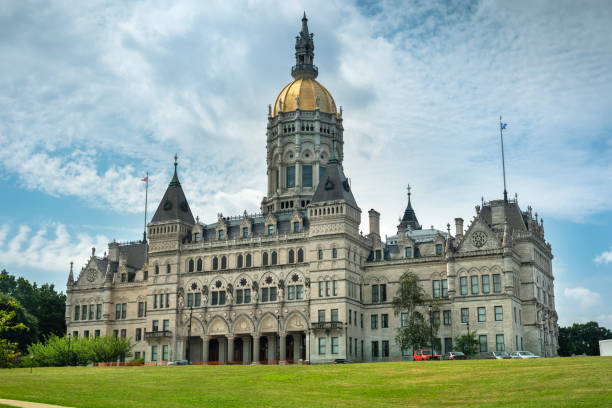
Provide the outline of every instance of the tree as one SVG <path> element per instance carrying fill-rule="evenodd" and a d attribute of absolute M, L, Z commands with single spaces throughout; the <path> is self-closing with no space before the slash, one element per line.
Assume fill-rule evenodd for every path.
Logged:
<path fill-rule="evenodd" d="M 17 278 L 9 273 L 5 270 L 0 271 L 0 292 L 11 296 L 17 300 L 25 309 L 29 313 L 38 319 L 38 326 L 37 336 L 34 340 L 40 341 L 52 334 L 60 335 L 64 335 L 66 331 L 65 318 L 65 308 L 66 298 L 65 294 L 56 291 L 53 284 L 44 284 L 40 287 L 35 283 L 31 283 L 27 280 L 21 277 Z"/>
<path fill-rule="evenodd" d="M 27 330 L 28 329 L 23 322 L 19 322 L 16 318 L 19 307 L 16 301 L 6 296 L 3 300 L 4 307 L 0 307 L 0 367 L 11 367 L 19 355 L 17 350 L 18 344 L 15 342 L 8 339 L 7 337 L 12 337 L 16 334 Z"/>
<path fill-rule="evenodd" d="M 465 355 L 470 356 L 475 355 L 478 351 L 478 342 L 476 339 L 476 332 L 469 332 L 471 333 L 459 336 L 455 338 L 455 348 L 459 351 L 463 352 Z"/>
<path fill-rule="evenodd" d="M 3 329 L 0 329 L 0 338 L 4 339 L 13 344 L 18 344 L 18 349 L 23 352 L 27 350 L 27 346 L 37 340 L 38 332 L 38 319 L 32 315 L 12 297 L 5 294 L 0 293 L 0 310 L 6 318 Z"/>
<path fill-rule="evenodd" d="M 600 327 L 597 322 L 592 321 L 584 324 L 574 323 L 571 327 L 559 328 L 559 336 L 558 340 L 559 344 L 558 353 L 562 356 L 580 355 L 584 354 L 589 355 L 600 355 L 599 346 L 599 340 L 612 339 L 612 331 L 604 327 Z"/>
<path fill-rule="evenodd" d="M 402 318 L 402 327 L 398 328 L 398 333 L 395 340 L 402 350 L 411 348 L 414 349 L 425 344 L 429 344 L 433 347 L 431 343 L 432 337 L 436 336 L 439 324 L 435 324 L 430 320 L 432 316 L 427 316 L 419 310 L 428 305 L 432 305 L 432 311 L 438 311 L 438 304 L 427 297 L 419 282 L 418 276 L 408 270 L 400 278 L 398 291 L 392 302 L 395 315 L 404 314 Z"/>
<path fill-rule="evenodd" d="M 132 345 L 129 339 L 111 336 L 103 336 L 94 338 L 76 337 L 69 339 L 66 336 L 62 337 L 51 335 L 45 342 L 41 342 L 30 345 L 28 350 L 34 357 L 34 363 L 38 366 L 86 365 L 90 363 L 115 361 L 120 357 L 125 355 L 131 350 Z"/>

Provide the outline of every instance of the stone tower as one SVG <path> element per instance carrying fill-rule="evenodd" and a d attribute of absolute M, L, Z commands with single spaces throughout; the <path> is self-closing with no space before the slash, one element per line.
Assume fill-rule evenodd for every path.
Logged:
<path fill-rule="evenodd" d="M 331 155 L 332 144 L 335 140 L 337 147 L 337 160 L 342 164 L 343 154 L 343 140 L 342 109 L 338 112 L 333 97 L 322 84 L 315 80 L 318 75 L 318 68 L 313 64 L 314 56 L 313 34 L 309 33 L 306 15 L 302 19 L 302 30 L 296 38 L 295 51 L 296 62 L 291 71 L 294 80 L 285 86 L 278 95 L 273 106 L 269 106 L 267 129 L 267 196 L 262 200 L 261 209 L 264 214 L 296 209 L 305 209 L 310 202 L 322 176 L 325 166 Z"/>

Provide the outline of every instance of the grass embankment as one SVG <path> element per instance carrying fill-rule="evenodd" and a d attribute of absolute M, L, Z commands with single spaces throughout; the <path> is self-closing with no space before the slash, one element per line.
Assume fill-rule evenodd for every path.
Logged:
<path fill-rule="evenodd" d="M 493 407 L 531 406 L 538 407 L 609 406 L 612 400 L 612 358 L 600 357 L 518 360 L 491 360 L 387 363 L 309 366 L 183 366 L 179 367 L 35 368 L 32 375 L 28 369 L 0 370 L 0 397 L 78 407 L 218 407 L 409 407 L 470 406 Z"/>

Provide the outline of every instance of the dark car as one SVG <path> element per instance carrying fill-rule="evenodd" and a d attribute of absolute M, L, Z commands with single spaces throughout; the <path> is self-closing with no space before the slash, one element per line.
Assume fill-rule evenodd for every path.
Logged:
<path fill-rule="evenodd" d="M 347 360 L 342 358 L 338 358 L 333 361 L 333 364 L 347 364 L 348 362 Z"/>
<path fill-rule="evenodd" d="M 174 360 L 176 361 L 171 361 L 166 364 L 169 366 L 175 366 L 184 365 L 188 365 L 190 364 L 188 360 Z"/>
<path fill-rule="evenodd" d="M 464 353 L 455 351 L 452 351 L 445 354 L 444 353 L 443 359 L 446 360 L 465 360 L 468 358 L 467 357 Z"/>

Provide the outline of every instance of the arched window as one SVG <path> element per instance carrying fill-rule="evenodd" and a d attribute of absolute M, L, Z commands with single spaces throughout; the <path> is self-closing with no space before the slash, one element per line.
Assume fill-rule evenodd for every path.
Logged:
<path fill-rule="evenodd" d="M 304 253 L 303 249 L 299 248 L 298 251 L 297 257 L 298 259 L 298 263 L 304 262 Z"/>
<path fill-rule="evenodd" d="M 333 258 L 337 258 L 337 250 L 338 249 L 334 248 L 332 250 L 332 256 Z"/>
<path fill-rule="evenodd" d="M 168 274 L 171 273 L 171 265 L 169 264 L 167 264 L 167 272 Z"/>
<path fill-rule="evenodd" d="M 268 253 L 266 252 L 265 251 L 262 255 L 262 265 L 266 266 L 267 264 L 268 266 Z"/>
<path fill-rule="evenodd" d="M 197 260 L 197 271 L 202 271 L 202 260 L 201 258 Z"/>
<path fill-rule="evenodd" d="M 155 273 L 156 275 L 159 274 L 159 265 L 155 265 Z"/>
<path fill-rule="evenodd" d="M 188 271 L 190 272 L 194 272 L 194 262 L 191 258 L 191 260 L 189 260 L 188 267 Z"/>
<path fill-rule="evenodd" d="M 247 254 L 246 257 L 246 263 L 245 261 L 246 267 L 251 267 L 252 265 L 252 259 L 251 254 Z"/>
<path fill-rule="evenodd" d="M 219 265 L 218 259 L 219 258 L 215 257 L 213 259 L 213 270 L 217 270 Z"/>
<path fill-rule="evenodd" d="M 243 266 L 243 255 L 241 254 L 240 253 L 237 257 L 237 268 L 242 268 Z"/>
<path fill-rule="evenodd" d="M 290 249 L 288 255 L 288 261 L 291 265 L 292 264 L 295 262 L 295 257 L 294 250 L 292 249 Z"/>
<path fill-rule="evenodd" d="M 221 261 L 221 269 L 227 269 L 227 260 L 226 256 L 222 256 Z"/>
<path fill-rule="evenodd" d="M 276 265 L 278 260 L 277 258 L 277 254 L 276 251 L 273 251 L 271 255 L 271 263 L 272 265 Z"/>

